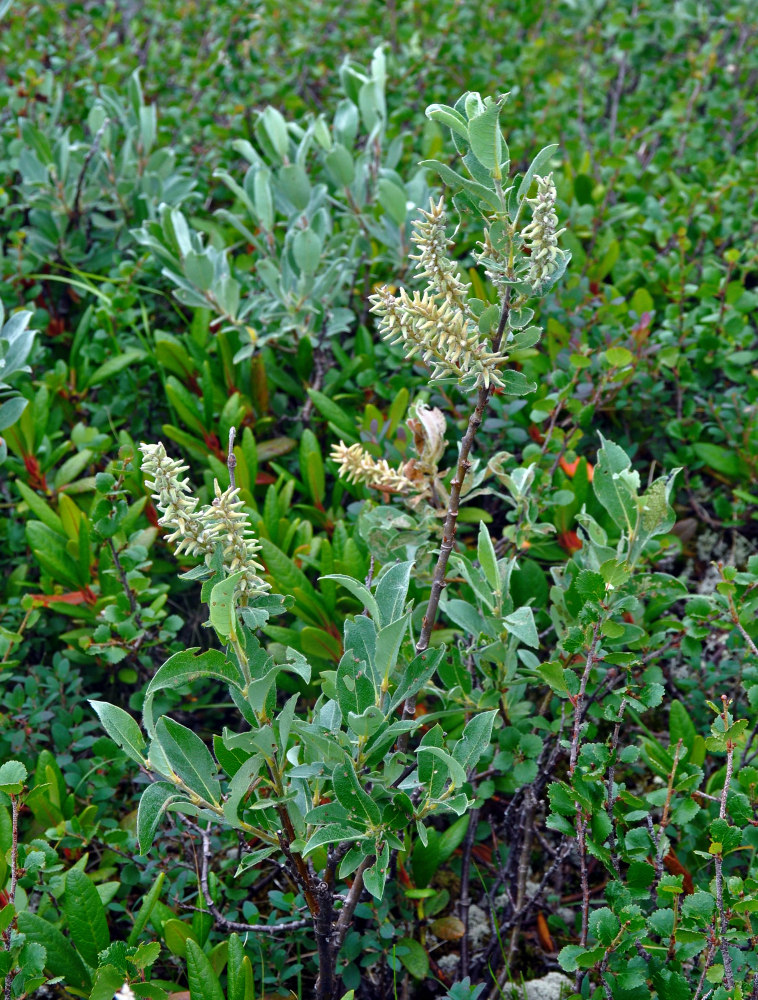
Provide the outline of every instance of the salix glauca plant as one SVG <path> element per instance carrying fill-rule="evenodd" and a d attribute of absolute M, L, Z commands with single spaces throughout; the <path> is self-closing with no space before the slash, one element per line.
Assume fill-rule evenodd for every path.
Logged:
<path fill-rule="evenodd" d="M 108 734 L 154 779 L 142 795 L 137 822 L 141 850 L 148 851 L 166 811 L 182 814 L 202 841 L 200 883 L 203 901 L 221 929 L 273 933 L 302 926 L 302 919 L 250 926 L 228 917 L 211 890 L 212 838 L 220 825 L 238 830 L 245 843 L 241 870 L 274 857 L 300 895 L 316 940 L 320 968 L 314 995 L 323 1000 L 339 993 L 339 952 L 363 893 L 381 901 L 395 861 L 436 834 L 430 820 L 445 812 L 463 817 L 473 806 L 470 781 L 490 743 L 498 707 L 483 688 L 446 705 L 420 737 L 414 702 L 421 688 L 438 689 L 447 647 L 431 642 L 456 535 L 461 499 L 472 486 L 473 445 L 493 392 L 521 396 L 536 388 L 509 360 L 510 353 L 536 344 L 540 336 L 529 302 L 549 291 L 565 270 L 569 256 L 559 248 L 554 185 L 547 167 L 557 147 L 546 147 L 517 182 L 509 183 L 509 160 L 498 122 L 503 102 L 467 93 L 456 109 L 434 106 L 427 114 L 450 126 L 467 176 L 433 163 L 456 193 L 456 208 L 480 213 L 484 227 L 478 260 L 494 288 L 492 303 L 475 298 L 451 256 L 445 202 L 433 202 L 414 232 L 417 274 L 426 283 L 422 291 L 379 289 L 370 301 L 383 337 L 429 367 L 430 387 L 452 384 L 474 401 L 450 477 L 438 469 L 445 449 L 445 421 L 441 410 L 417 404 L 410 422 L 418 456 L 397 469 L 366 454 L 360 445 L 336 445 L 333 456 L 345 478 L 437 508 L 443 516 L 442 536 L 432 578 L 415 578 L 413 558 L 377 567 L 372 580 L 330 576 L 360 600 L 365 611 L 344 622 L 343 654 L 336 671 L 314 677 L 308 660 L 290 648 L 280 657 L 262 645 L 259 631 L 271 614 L 284 610 L 287 601 L 269 593 L 237 491 L 217 487 L 213 504 L 201 508 L 179 466 L 160 445 L 143 445 L 143 470 L 175 549 L 203 559 L 191 576 L 205 578 L 201 594 L 222 649 L 190 649 L 172 656 L 156 673 L 145 692 L 142 729 L 125 711 L 105 703 L 93 703 Z M 213 738 L 213 754 L 196 732 L 154 709 L 163 690 L 202 680 L 225 683 L 242 720 Z M 529 642 L 535 627 L 530 606 L 515 608 L 506 591 L 510 563 L 498 562 L 486 529 L 480 539 L 480 560 L 486 577 L 483 592 L 498 617 L 498 634 Z M 282 671 L 297 675 L 302 693 L 280 699 L 277 682 Z M 425 594 L 417 609 L 408 595 Z"/>

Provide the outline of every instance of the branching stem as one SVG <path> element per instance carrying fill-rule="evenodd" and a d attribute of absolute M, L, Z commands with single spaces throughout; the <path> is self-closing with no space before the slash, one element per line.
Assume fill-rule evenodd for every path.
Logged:
<path fill-rule="evenodd" d="M 495 387 L 479 387 L 476 406 L 469 419 L 466 432 L 461 442 L 455 477 L 452 481 L 439 556 L 434 570 L 430 595 L 416 647 L 417 654 L 428 648 L 432 631 L 435 623 L 440 599 L 445 583 L 446 569 L 456 536 L 461 492 L 465 477 L 470 468 L 469 458 L 477 432 L 482 422 L 485 409 Z M 510 296 L 507 288 L 503 302 L 498 326 L 492 347 L 493 354 L 498 351 L 507 324 L 510 307 Z M 405 701 L 402 718 L 407 721 L 415 715 L 416 699 L 414 694 Z M 408 735 L 403 733 L 398 742 L 399 750 L 407 749 Z"/>

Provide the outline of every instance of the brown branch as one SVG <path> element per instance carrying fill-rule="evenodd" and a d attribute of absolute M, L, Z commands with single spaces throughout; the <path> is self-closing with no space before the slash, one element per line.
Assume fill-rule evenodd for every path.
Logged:
<path fill-rule="evenodd" d="M 471 856 L 479 817 L 479 808 L 473 808 L 469 816 L 469 823 L 463 845 L 461 867 L 459 906 L 459 915 L 464 928 L 464 932 L 461 941 L 459 978 L 463 979 L 469 975 L 469 911 L 471 900 L 469 892 Z"/>
<path fill-rule="evenodd" d="M 354 875 L 354 879 L 346 900 L 339 914 L 336 927 L 335 955 L 338 953 L 350 928 L 353 914 L 362 894 L 364 885 L 364 874 L 368 867 L 374 863 L 375 857 L 371 855 L 363 859 Z"/>
<path fill-rule="evenodd" d="M 323 881 L 318 883 L 315 889 L 319 909 L 317 914 L 314 918 L 314 929 L 318 952 L 318 975 L 315 994 L 317 1000 L 332 1000 L 335 992 L 335 951 L 332 945 L 333 894 L 328 882 Z"/>
<path fill-rule="evenodd" d="M 455 477 L 452 481 L 439 556 L 434 570 L 430 595 L 416 648 L 416 653 L 422 653 L 428 648 L 431 635 L 436 619 L 440 599 L 445 583 L 446 568 L 455 542 L 461 492 L 465 477 L 470 468 L 469 458 L 477 432 L 483 420 L 484 411 L 495 387 L 491 386 L 479 389 L 475 408 L 470 417 L 465 435 L 461 442 Z M 509 290 L 506 290 L 497 331 L 492 344 L 493 354 L 498 351 L 509 316 L 510 300 Z M 411 695 L 404 703 L 402 719 L 409 720 L 414 716 L 417 696 Z M 402 751 L 407 750 L 408 734 L 402 734 L 398 741 L 398 748 Z"/>

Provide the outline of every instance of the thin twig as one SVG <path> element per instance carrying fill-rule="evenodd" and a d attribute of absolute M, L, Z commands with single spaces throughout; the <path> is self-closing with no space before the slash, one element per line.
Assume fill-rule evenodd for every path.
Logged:
<path fill-rule="evenodd" d="M 340 950 L 351 924 L 353 914 L 362 894 L 364 885 L 364 874 L 366 870 L 375 860 L 374 856 L 370 855 L 361 862 L 353 877 L 353 883 L 337 920 L 336 932 L 335 955 Z"/>
<path fill-rule="evenodd" d="M 471 900 L 469 889 L 470 885 L 470 871 L 471 857 L 479 816 L 479 808 L 473 808 L 469 816 L 469 822 L 462 850 L 459 907 L 459 916 L 464 928 L 461 939 L 459 979 L 463 979 L 469 975 L 469 911 Z"/>
<path fill-rule="evenodd" d="M 431 590 L 416 648 L 416 653 L 422 653 L 428 648 L 432 631 L 435 623 L 440 599 L 445 583 L 446 568 L 455 542 L 461 490 L 470 466 L 469 458 L 477 432 L 482 422 L 485 409 L 495 386 L 479 388 L 476 406 L 470 417 L 465 435 L 461 442 L 455 477 L 452 481 L 440 549 L 432 580 Z M 503 302 L 497 331 L 492 343 L 492 352 L 497 353 L 508 320 L 510 305 L 509 288 Z M 402 718 L 407 721 L 414 716 L 417 696 L 411 695 L 404 703 Z M 408 747 L 408 733 L 401 735 L 398 741 L 398 748 L 403 751 Z"/>
<path fill-rule="evenodd" d="M 131 612 L 135 618 L 135 623 L 141 629 L 143 625 L 134 593 L 129 585 L 127 577 L 120 560 L 112 536 L 107 539 L 116 570 L 118 574 L 125 594 L 129 602 Z"/>
<path fill-rule="evenodd" d="M 95 135 L 91 146 L 86 155 L 78 178 L 74 201 L 72 209 L 68 217 L 64 233 L 65 236 L 73 226 L 77 225 L 81 216 L 81 199 L 85 177 L 90 164 L 97 152 L 105 130 L 111 120 L 106 117 Z"/>
<path fill-rule="evenodd" d="M 212 899 L 209 886 L 209 873 L 210 861 L 212 857 L 210 831 L 194 824 L 190 824 L 201 836 L 202 848 L 200 862 L 200 884 L 203 897 L 208 911 L 213 917 L 218 928 L 225 931 L 244 933 L 250 932 L 267 934 L 288 933 L 296 929 L 307 926 L 312 922 L 308 919 L 302 919 L 270 925 L 258 924 L 254 925 L 230 920 L 222 914 Z"/>
<path fill-rule="evenodd" d="M 724 970 L 724 985 L 727 990 L 731 990 L 735 984 L 731 958 L 727 941 L 728 919 L 726 914 L 723 893 L 723 859 L 720 853 L 715 855 L 715 881 L 717 905 L 720 924 L 720 946 Z M 726 752 L 727 756 L 726 769 L 720 804 L 719 819 L 726 819 L 726 812 L 727 798 L 732 776 L 735 744 L 727 738 Z M 726 726 L 727 715 L 726 700 L 724 698 L 724 721 Z"/>

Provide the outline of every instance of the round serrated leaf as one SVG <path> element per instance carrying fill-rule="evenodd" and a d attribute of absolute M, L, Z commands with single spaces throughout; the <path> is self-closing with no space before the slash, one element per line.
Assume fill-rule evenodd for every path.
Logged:
<path fill-rule="evenodd" d="M 0 768 L 0 790 L 8 794 L 19 794 L 22 790 L 28 775 L 26 767 L 19 761 L 11 760 L 4 762 Z"/>

